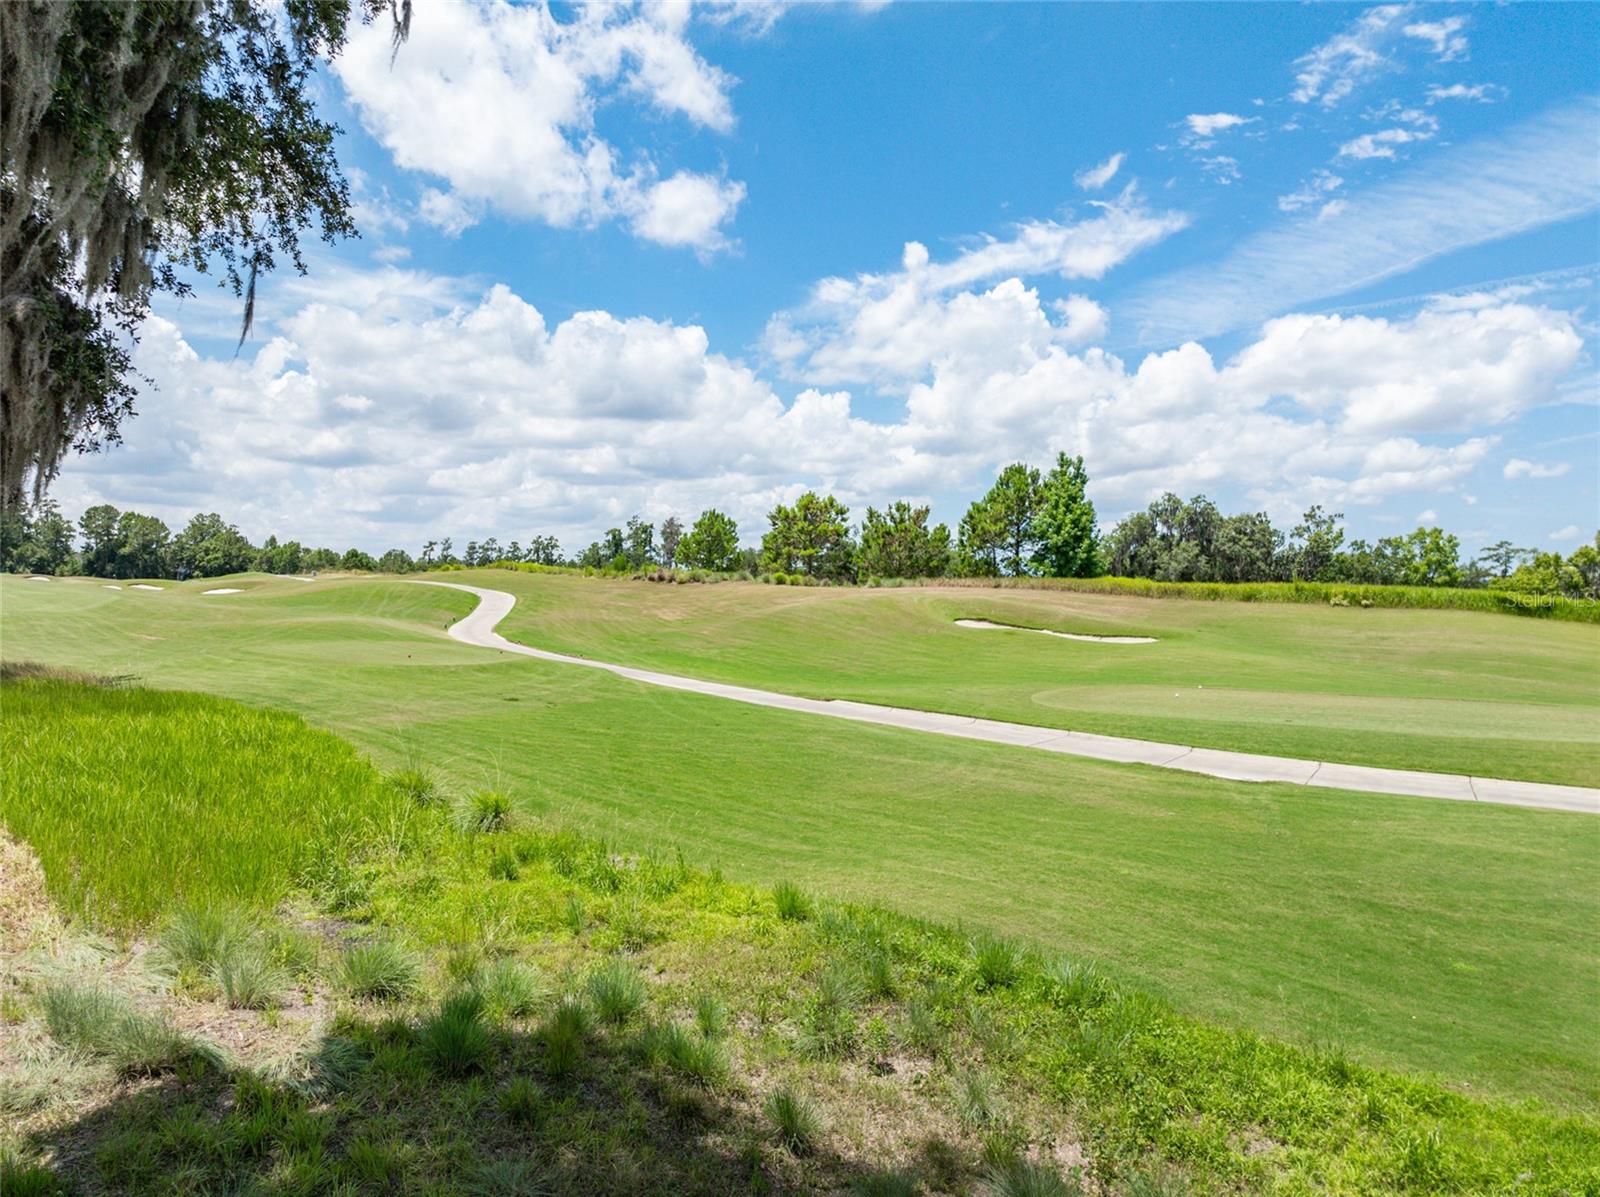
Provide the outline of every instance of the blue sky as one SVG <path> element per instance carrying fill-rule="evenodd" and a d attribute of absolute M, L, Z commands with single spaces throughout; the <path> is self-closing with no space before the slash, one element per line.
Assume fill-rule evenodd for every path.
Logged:
<path fill-rule="evenodd" d="M 140 364 L 157 382 L 121 450 L 70 465 L 57 489 L 69 510 L 102 499 L 180 521 L 196 509 L 221 509 L 249 533 L 379 549 L 436 536 L 519 538 L 552 531 L 574 549 L 635 511 L 657 520 L 720 506 L 756 541 L 765 509 L 810 487 L 832 488 L 856 508 L 915 497 L 952 523 L 1004 462 L 1083 452 L 1105 524 L 1168 489 L 1270 514 L 1284 524 L 1313 501 L 1344 511 L 1354 533 L 1374 537 L 1438 521 L 1472 549 L 1496 539 L 1569 550 L 1598 523 L 1595 328 L 1600 252 L 1600 7 L 1589 5 L 835 5 L 602 8 L 423 3 L 392 70 L 382 27 L 362 31 L 320 83 L 324 108 L 340 122 L 364 239 L 313 252 L 307 277 L 279 276 L 263 288 L 255 337 L 234 357 L 235 301 L 206 287 L 147 326 Z"/>

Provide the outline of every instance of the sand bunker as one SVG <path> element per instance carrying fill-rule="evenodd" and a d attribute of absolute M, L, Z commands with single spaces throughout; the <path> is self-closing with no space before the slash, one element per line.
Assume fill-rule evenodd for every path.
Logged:
<path fill-rule="evenodd" d="M 163 587 L 147 584 L 132 584 L 130 588 L 134 589 L 150 591 L 160 591 L 165 589 Z"/>
<path fill-rule="evenodd" d="M 1072 640 L 1108 643 L 1129 644 L 1156 643 L 1156 637 L 1081 634 L 1003 624 L 978 619 L 958 619 L 954 621 L 957 626 L 978 629 L 1032 632 Z"/>
<path fill-rule="evenodd" d="M 203 591 L 203 595 L 218 595 L 237 594 L 243 591 L 239 588 L 216 588 Z"/>
<path fill-rule="evenodd" d="M 42 581 L 46 582 L 54 580 L 47 576 L 30 576 L 27 580 L 34 581 Z"/>
<path fill-rule="evenodd" d="M 123 589 L 120 585 L 114 584 L 102 584 L 102 587 L 108 589 L 119 590 Z"/>

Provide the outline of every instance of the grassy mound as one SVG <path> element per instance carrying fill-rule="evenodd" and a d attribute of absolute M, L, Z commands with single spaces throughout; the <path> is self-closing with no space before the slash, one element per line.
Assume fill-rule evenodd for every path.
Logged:
<path fill-rule="evenodd" d="M 211 709 L 216 721 L 256 719 L 253 735 L 196 737 L 208 722 L 172 696 L 38 679 L 7 683 L 8 735 L 47 737 L 55 727 L 134 729 L 145 748 L 122 758 L 120 793 L 159 795 L 128 814 L 149 859 L 189 857 L 183 898 L 153 875 L 128 890 L 113 856 L 62 852 L 64 818 L 4 816 L 11 832 L 34 843 L 60 895 L 117 894 L 81 908 L 121 923 L 140 897 L 162 924 L 155 981 L 46 937 L 55 955 L 3 994 L 11 1043 L 0 1076 L 17 1133 L 0 1147 L 9 1186 L 48 1185 L 51 1159 L 84 1188 L 131 1193 L 189 1190 L 628 1193 L 833 1192 L 1302 1193 L 1593 1192 L 1600 1183 L 1600 1125 L 1529 1106 L 1473 1100 L 1424 1081 L 1195 1020 L 1080 961 L 782 885 L 768 892 L 535 820 L 514 792 L 504 820 L 465 821 L 412 771 L 386 788 L 349 748 L 335 753 L 293 718 Z M 212 884 L 211 872 L 236 877 L 235 859 L 283 847 L 280 827 L 303 811 L 214 802 L 206 829 L 227 851 L 201 849 L 189 805 L 162 799 L 173 757 L 204 747 L 211 776 L 236 780 L 277 759 L 282 795 L 353 813 L 329 844 L 309 922 L 289 928 L 261 916 L 197 914 L 202 896 L 266 903 L 293 885 L 292 867 L 253 888 Z M 25 740 L 59 789 L 80 767 Z M 108 703 L 138 724 L 68 723 L 74 711 L 106 712 Z M 237 986 L 241 966 L 258 959 L 272 983 Z M 25 1089 L 10 1072 L 27 1067 L 36 1082 Z M 78 1079 L 40 1086 L 40 1074 Z"/>
<path fill-rule="evenodd" d="M 196 904 L 227 901 L 263 908 L 274 906 L 292 888 L 372 841 L 402 803 L 358 753 L 337 737 L 311 729 L 299 717 L 194 694 L 85 683 L 83 676 L 28 666 L 6 665 L 0 714 L 0 752 L 7 763 L 7 781 L 0 789 L 0 821 L 30 844 L 43 862 L 52 894 L 65 907 L 121 932 L 139 929 L 160 918 L 180 898 Z"/>

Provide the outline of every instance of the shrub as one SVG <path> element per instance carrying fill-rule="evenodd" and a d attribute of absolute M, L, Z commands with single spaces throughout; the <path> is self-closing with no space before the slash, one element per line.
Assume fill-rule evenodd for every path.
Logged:
<path fill-rule="evenodd" d="M 648 997 L 645 983 L 635 968 L 620 960 L 609 960 L 597 966 L 590 974 L 588 980 L 588 993 L 595 1012 L 601 1021 L 614 1026 L 622 1025 L 639 1012 Z"/>
<path fill-rule="evenodd" d="M 793 1153 L 799 1155 L 809 1152 L 814 1146 L 822 1131 L 822 1118 L 817 1108 L 810 1100 L 786 1087 L 780 1087 L 771 1093 L 765 1102 L 765 1111 L 780 1143 Z"/>
<path fill-rule="evenodd" d="M 973 944 L 973 964 L 979 984 L 984 988 L 1005 988 L 1015 983 L 1021 972 L 1022 954 L 1015 944 L 999 937 L 984 936 Z"/>
<path fill-rule="evenodd" d="M 482 996 L 474 990 L 466 990 L 453 995 L 444 1002 L 439 1011 L 424 1022 L 418 1032 L 417 1041 L 422 1054 L 437 1071 L 450 1076 L 460 1076 L 482 1067 L 490 1054 L 491 1036 L 483 1023 L 484 1003 Z"/>
<path fill-rule="evenodd" d="M 490 833 L 507 827 L 514 817 L 514 805 L 509 795 L 499 789 L 481 789 L 464 795 L 457 801 L 453 813 L 453 820 L 458 829 L 468 833 Z"/>
<path fill-rule="evenodd" d="M 276 1005 L 289 980 L 287 973 L 269 954 L 265 948 L 255 945 L 245 945 L 232 950 L 215 966 L 215 978 L 229 1006 L 236 1009 L 264 1010 Z"/>
<path fill-rule="evenodd" d="M 382 939 L 348 947 L 342 956 L 339 973 L 340 985 L 353 997 L 382 1001 L 398 1000 L 410 996 L 420 984 L 421 966 L 416 956 L 403 945 L 395 941 Z"/>
<path fill-rule="evenodd" d="M 980 1190 L 987 1197 L 1078 1197 L 1082 1190 L 1080 1185 L 1066 1181 L 1057 1171 L 1025 1160 L 1017 1160 L 1004 1167 L 993 1169 L 986 1178 Z"/>
<path fill-rule="evenodd" d="M 495 1018 L 522 1017 L 533 1012 L 547 997 L 548 987 L 536 967 L 511 957 L 503 957 L 479 966 L 473 982 L 474 987 L 483 1000 L 485 1012 Z"/>
<path fill-rule="evenodd" d="M 420 806 L 436 805 L 443 797 L 436 777 L 431 770 L 419 765 L 409 765 L 389 772 L 385 777 L 386 783 L 396 792 Z"/>
<path fill-rule="evenodd" d="M 813 909 L 811 900 L 805 891 L 790 881 L 781 881 L 773 888 L 773 896 L 778 916 L 785 921 L 805 921 L 811 917 Z"/>

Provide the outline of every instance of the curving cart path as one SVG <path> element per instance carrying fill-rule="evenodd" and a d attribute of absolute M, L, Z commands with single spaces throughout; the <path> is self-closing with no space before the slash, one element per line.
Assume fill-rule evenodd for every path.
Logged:
<path fill-rule="evenodd" d="M 1600 814 L 1600 789 L 1360 766 L 1224 751 L 848 701 L 815 699 L 673 675 L 542 650 L 509 641 L 493 630 L 515 605 L 515 596 L 507 592 L 447 582 L 417 581 L 470 593 L 480 599 L 477 608 L 449 628 L 450 637 L 467 644 L 562 663 L 598 669 L 638 682 L 738 701 L 748 704 L 1116 762 L 1144 764 L 1236 780 L 1285 783 L 1358 791 L 1480 802 Z"/>

